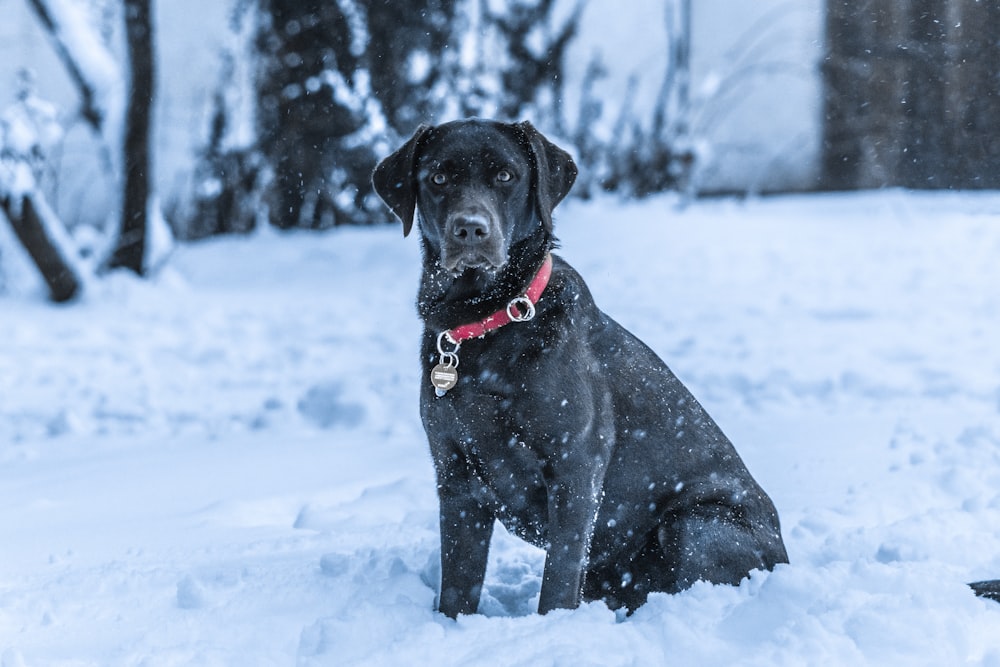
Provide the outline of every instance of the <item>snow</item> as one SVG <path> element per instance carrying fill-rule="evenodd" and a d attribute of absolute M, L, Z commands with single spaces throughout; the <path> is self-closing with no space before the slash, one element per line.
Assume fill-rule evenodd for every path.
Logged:
<path fill-rule="evenodd" d="M 45 304 L 40 286 L 23 285 L 0 299 L 0 666 L 93 665 L 733 665 L 1000 665 L 1000 605 L 974 597 L 964 582 L 1000 577 L 1000 291 L 1000 194 L 891 192 L 696 202 L 682 209 L 675 200 L 569 202 L 556 212 L 563 255 L 583 273 L 602 307 L 660 353 L 723 427 L 779 509 L 792 563 L 730 587 L 701 584 L 677 596 L 657 595 L 628 619 L 600 604 L 535 616 L 543 554 L 501 531 L 495 536 L 480 614 L 450 621 L 433 612 L 438 556 L 435 482 L 417 412 L 419 324 L 413 308 L 420 250 L 395 227 L 252 236 L 179 246 L 152 282 L 114 273 L 91 285 L 81 303 L 57 307 Z"/>
<path fill-rule="evenodd" d="M 32 89 L 33 82 L 30 74 L 24 72 L 19 83 L 22 87 L 15 102 L 4 109 L 0 115 L 0 194 L 18 200 L 35 189 L 36 171 L 43 171 L 45 158 L 59 144 L 63 135 L 58 108 L 33 94 Z"/>
<path fill-rule="evenodd" d="M 157 270 L 166 262 L 175 245 L 172 230 L 163 215 L 163 210 L 158 196 L 154 193 L 147 202 L 147 232 L 144 239 L 145 243 L 143 264 L 146 272 Z"/>

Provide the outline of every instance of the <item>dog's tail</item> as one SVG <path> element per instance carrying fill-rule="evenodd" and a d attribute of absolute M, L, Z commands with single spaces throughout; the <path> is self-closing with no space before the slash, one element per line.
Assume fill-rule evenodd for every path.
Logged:
<path fill-rule="evenodd" d="M 1000 602 L 1000 580 L 992 580 L 990 581 L 982 581 L 969 584 L 976 595 L 988 599 Z"/>

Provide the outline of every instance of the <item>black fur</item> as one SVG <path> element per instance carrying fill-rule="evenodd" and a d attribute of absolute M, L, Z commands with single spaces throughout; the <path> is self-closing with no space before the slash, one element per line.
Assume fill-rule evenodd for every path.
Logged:
<path fill-rule="evenodd" d="M 990 581 L 983 581 L 970 584 L 975 594 L 984 598 L 1000 602 L 1000 580 L 992 580 Z"/>
<path fill-rule="evenodd" d="M 636 609 L 651 591 L 677 592 L 700 580 L 735 585 L 755 568 L 768 569 L 787 561 L 775 506 L 749 473 L 728 439 L 666 365 L 646 346 L 597 308 L 581 276 L 559 256 L 533 320 L 509 325 L 461 345 L 458 385 L 439 398 L 427 378 L 438 357 L 435 340 L 441 331 L 485 317 L 522 293 L 554 244 L 551 213 L 571 187 L 577 171 L 571 158 L 529 125 L 470 120 L 419 129 L 407 143 L 378 166 L 372 179 L 376 190 L 409 231 L 416 214 L 422 239 L 424 269 L 417 305 L 424 322 L 421 413 L 437 473 L 440 508 L 442 576 L 439 609 L 449 617 L 477 610 L 495 518 L 513 533 L 547 551 L 538 611 L 575 607 L 583 600 L 604 599 L 610 607 Z"/>

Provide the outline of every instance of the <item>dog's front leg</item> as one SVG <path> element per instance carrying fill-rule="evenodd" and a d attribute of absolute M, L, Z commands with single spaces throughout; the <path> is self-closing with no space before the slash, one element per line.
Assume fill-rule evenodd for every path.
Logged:
<path fill-rule="evenodd" d="M 549 486 L 549 542 L 546 554 L 538 611 L 543 614 L 558 608 L 576 608 L 580 602 L 588 558 L 590 541 L 598 508 L 598 493 L 588 474 L 581 479 L 573 480 L 552 481 Z"/>
<path fill-rule="evenodd" d="M 488 560 L 488 552 L 494 524 L 493 513 L 476 499 L 472 486 L 481 483 L 461 461 L 449 460 L 438 472 L 441 554 L 441 585 L 438 611 L 454 619 L 458 614 L 474 614 L 477 610 Z"/>

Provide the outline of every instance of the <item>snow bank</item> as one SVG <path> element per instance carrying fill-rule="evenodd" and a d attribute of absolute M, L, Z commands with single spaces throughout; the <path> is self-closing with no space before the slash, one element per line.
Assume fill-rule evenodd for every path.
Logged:
<path fill-rule="evenodd" d="M 656 595 L 629 619 L 597 603 L 540 617 L 534 614 L 544 554 L 498 530 L 479 615 L 450 621 L 433 612 L 438 552 L 434 479 L 417 413 L 417 322 L 413 306 L 420 251 L 398 228 L 281 235 L 272 233 L 179 247 L 153 283 L 111 275 L 70 308 L 45 306 L 29 289 L 0 301 L 0 665 L 23 665 L 643 665 L 647 664 L 1000 665 L 1000 605 L 975 598 L 963 582 L 1000 577 L 1000 291 L 1000 195 L 888 193 L 704 202 L 679 210 L 672 201 L 571 203 L 557 213 L 563 253 L 587 278 L 600 305 L 661 354 L 723 427 L 779 508 L 792 563 L 729 588 L 701 585 L 676 596 Z"/>

